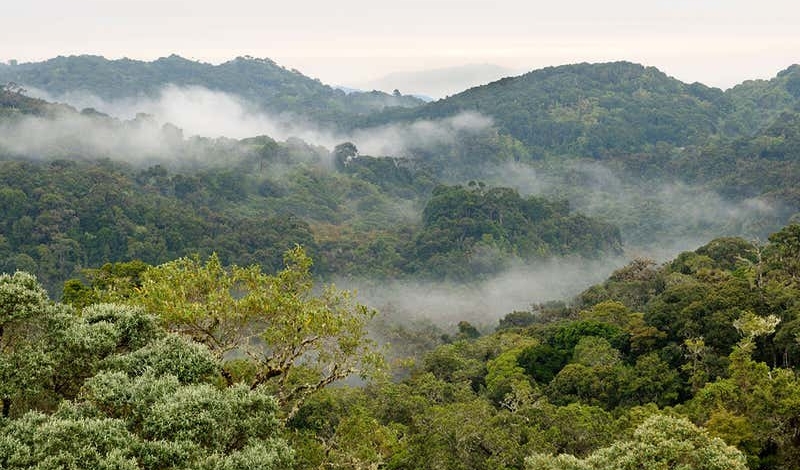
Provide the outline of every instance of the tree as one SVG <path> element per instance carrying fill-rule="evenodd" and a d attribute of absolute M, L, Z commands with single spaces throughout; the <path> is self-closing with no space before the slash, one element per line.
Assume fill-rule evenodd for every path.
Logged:
<path fill-rule="evenodd" d="M 279 405 L 266 385 L 252 388 L 244 384 L 218 388 L 220 364 L 206 346 L 175 334 L 166 334 L 141 307 L 97 303 L 84 308 L 80 316 L 63 304 L 51 303 L 34 277 L 28 273 L 0 274 L 0 395 L 3 407 L 0 423 L 0 469 L 41 469 L 113 468 L 127 470 L 177 468 L 220 469 L 290 469 L 293 452 L 280 436 Z"/>
<path fill-rule="evenodd" d="M 782 229 L 778 232 L 770 235 L 769 239 L 771 243 L 768 247 L 768 259 L 772 261 L 776 268 L 785 271 L 794 283 L 800 282 L 800 224 L 790 224 Z"/>
<path fill-rule="evenodd" d="M 44 380 L 52 371 L 53 361 L 42 346 L 46 332 L 46 315 L 52 311 L 46 294 L 33 275 L 23 272 L 17 272 L 12 275 L 4 274 L 0 275 L 0 399 L 2 399 L 2 417 L 9 417 L 14 400 L 29 394 L 34 394 L 41 390 Z"/>
<path fill-rule="evenodd" d="M 728 377 L 705 384 L 684 407 L 686 413 L 696 422 L 703 423 L 710 432 L 747 453 L 752 468 L 798 468 L 800 457 L 797 452 L 800 429 L 800 389 L 795 372 L 790 369 L 778 368 L 770 369 L 768 365 L 753 359 L 756 337 L 772 334 L 779 320 L 771 315 L 764 317 L 746 311 L 734 322 L 742 337 L 729 356 Z"/>
<path fill-rule="evenodd" d="M 144 313 L 142 309 L 125 305 L 97 304 L 85 307 L 80 317 L 67 305 L 51 302 L 33 275 L 18 271 L 15 275 L 0 274 L 0 394 L 3 417 L 18 417 L 31 409 L 51 411 L 63 400 L 76 398 L 86 380 L 114 362 L 113 358 L 142 348 L 163 335 L 154 318 Z M 179 360 L 193 357 L 184 350 L 170 358 Z"/>
<path fill-rule="evenodd" d="M 286 268 L 274 275 L 263 274 L 258 266 L 224 268 L 215 254 L 202 264 L 198 259 L 184 258 L 155 267 L 142 274 L 142 286 L 133 300 L 159 316 L 168 330 L 186 335 L 206 345 L 217 358 L 226 362 L 223 372 L 230 384 L 244 380 L 253 388 L 264 385 L 274 392 L 291 417 L 306 397 L 327 385 L 356 373 L 365 376 L 378 371 L 382 365 L 382 359 L 367 336 L 366 325 L 375 313 L 354 301 L 351 293 L 328 286 L 315 295 L 310 269 L 312 261 L 299 246 L 285 253 Z M 247 361 L 234 361 L 238 357 L 247 357 Z"/>
<path fill-rule="evenodd" d="M 72 469 L 85 468 L 137 470 L 153 470 L 171 468 L 224 469 L 261 469 L 274 470 L 292 468 L 293 452 L 279 435 L 280 430 L 275 399 L 262 389 L 252 390 L 243 385 L 220 389 L 208 384 L 182 384 L 172 375 L 157 376 L 151 373 L 132 378 L 121 372 L 104 372 L 87 381 L 85 391 L 79 402 L 64 402 L 55 414 L 48 415 L 33 411 L 7 423 L 0 423 L 0 468 L 12 470 L 34 468 Z"/>
<path fill-rule="evenodd" d="M 654 415 L 647 419 L 635 430 L 632 441 L 618 441 L 609 446 L 594 452 L 584 459 L 579 459 L 567 454 L 557 456 L 536 454 L 526 459 L 526 468 L 532 470 L 613 470 L 658 469 L 727 470 L 745 470 L 747 466 L 743 454 L 734 447 L 726 445 L 721 439 L 709 437 L 705 431 L 695 426 L 684 418 L 677 418 L 661 415 Z"/>
<path fill-rule="evenodd" d="M 337 145 L 332 153 L 335 168 L 342 170 L 354 159 L 358 157 L 358 149 L 352 142 L 345 142 L 344 143 Z"/>
<path fill-rule="evenodd" d="M 770 315 L 766 317 L 760 317 L 749 311 L 744 311 L 738 319 L 733 322 L 733 325 L 742 337 L 737 345 L 743 349 L 752 349 L 752 345 L 756 337 L 767 335 L 774 333 L 775 329 L 781 320 L 775 315 Z"/>

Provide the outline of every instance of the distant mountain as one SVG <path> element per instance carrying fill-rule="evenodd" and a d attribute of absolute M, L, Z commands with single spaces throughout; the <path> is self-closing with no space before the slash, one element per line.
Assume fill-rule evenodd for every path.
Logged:
<path fill-rule="evenodd" d="M 797 110 L 800 102 L 800 65 L 795 64 L 780 72 L 773 78 L 769 80 L 748 80 L 726 91 L 727 95 L 735 105 L 735 109 L 727 121 L 727 126 L 731 132 L 741 132 L 752 134 L 771 124 L 773 120 L 783 112 Z"/>
<path fill-rule="evenodd" d="M 14 84 L 7 84 L 0 86 L 0 118 L 12 118 L 26 115 L 41 116 L 45 117 L 52 116 L 60 111 L 67 110 L 72 110 L 68 107 L 49 103 L 43 100 L 30 97 L 25 95 L 22 88 Z"/>
<path fill-rule="evenodd" d="M 333 123 L 381 110 L 387 107 L 415 107 L 424 102 L 411 96 L 397 96 L 376 91 L 365 93 L 356 92 L 350 93 L 330 87 L 295 70 L 288 70 L 268 59 L 242 57 L 217 65 L 193 61 L 174 55 L 149 62 L 128 59 L 110 60 L 97 56 L 82 55 L 56 58 L 42 62 L 0 66 L 0 83 L 14 82 L 25 86 L 38 88 L 56 96 L 83 90 L 108 101 L 140 96 L 155 96 L 165 85 L 200 86 L 213 90 L 236 94 L 269 112 L 295 114 L 320 122 Z"/>
<path fill-rule="evenodd" d="M 721 90 L 698 84 L 686 84 L 665 74 L 657 69 L 627 62 L 597 64 L 586 63 L 545 68 L 516 77 L 507 78 L 475 88 L 413 110 L 395 110 L 367 118 L 362 124 L 366 126 L 399 119 L 440 118 L 466 111 L 478 112 L 492 118 L 500 130 L 522 141 L 535 153 L 565 153 L 596 157 L 614 153 L 638 151 L 659 142 L 675 145 L 685 145 L 697 142 L 718 131 L 718 126 L 732 106 L 731 102 Z"/>
<path fill-rule="evenodd" d="M 790 220 L 800 220 L 800 110 L 796 110 L 800 67 L 791 67 L 770 81 L 749 82 L 728 92 L 676 80 L 653 68 L 621 62 L 553 67 L 484 85 L 427 105 L 360 114 L 333 105 L 345 95 L 302 76 L 275 87 L 303 84 L 337 99 L 320 109 L 342 126 L 390 125 L 351 134 L 364 152 L 358 137 L 403 141 L 386 158 L 361 155 L 353 143 L 325 149 L 291 137 L 280 143 L 264 135 L 245 139 L 184 137 L 181 130 L 143 115 L 126 121 L 26 97 L 15 87 L 0 89 L 0 167 L 8 168 L 6 188 L 0 187 L 0 258 L 5 270 L 26 269 L 46 275 L 51 288 L 84 266 L 137 257 L 154 263 L 191 253 L 216 251 L 231 262 L 280 264 L 280 251 L 258 252 L 259 247 L 299 241 L 316 245 L 319 272 L 329 275 L 427 276 L 463 279 L 514 263 L 517 255 L 607 252 L 610 228 L 573 217 L 573 209 L 601 223 L 613 223 L 626 246 L 644 250 L 687 246 L 710 235 L 761 237 Z M 566 202 L 556 211 L 563 222 L 547 224 L 517 217 L 525 205 L 512 193 L 484 187 L 514 188 L 523 200 L 530 194 Z M 419 225 L 425 205 L 440 182 L 451 188 L 439 194 L 467 204 L 443 204 L 441 223 Z M 120 167 L 104 188 L 123 188 L 122 218 L 109 203 L 115 193 L 93 189 L 94 180 L 102 181 L 110 165 Z M 258 227 L 293 225 L 292 217 L 302 221 L 297 229 L 254 236 Z M 268 62 L 241 58 L 240 67 L 273 70 Z M 57 191 L 42 184 L 46 172 L 52 187 L 69 186 L 62 197 L 40 197 Z M 73 216 L 77 201 L 103 214 Z M 143 190 L 149 196 L 129 214 L 124 212 Z M 291 101 L 292 95 L 274 93 L 270 106 Z M 214 67 L 174 58 L 165 60 L 199 68 Z M 132 73 L 140 93 L 155 92 Z M 247 75 L 230 71 L 226 87 Z M 517 228 L 529 226 L 542 231 L 518 236 Z M 164 233 L 160 220 L 176 221 Z M 376 92 L 361 96 L 382 99 L 387 95 Z M 454 266 L 450 272 L 436 271 L 436 266 Z M 59 81 L 50 88 L 71 89 Z M 3 66 L 2 73 L 25 66 Z M 98 60 L 102 68 L 117 61 Z M 106 225 L 112 232 L 94 233 Z"/>
<path fill-rule="evenodd" d="M 516 75 L 518 71 L 492 64 L 470 64 L 460 66 L 405 72 L 396 72 L 377 79 L 366 82 L 362 88 L 390 91 L 397 89 L 404 93 L 420 96 L 439 98 L 458 93 L 469 88 L 495 81 L 503 77 Z"/>

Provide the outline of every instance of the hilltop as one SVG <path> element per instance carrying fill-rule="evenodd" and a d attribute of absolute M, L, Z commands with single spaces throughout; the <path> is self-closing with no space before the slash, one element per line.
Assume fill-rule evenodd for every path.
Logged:
<path fill-rule="evenodd" d="M 0 83 L 12 82 L 43 90 L 56 97 L 76 92 L 89 93 L 107 101 L 145 96 L 154 97 L 168 84 L 184 87 L 195 86 L 237 95 L 265 111 L 299 115 L 325 123 L 333 123 L 390 107 L 405 107 L 421 105 L 423 101 L 410 96 L 397 96 L 375 91 L 349 93 L 330 87 L 295 70 L 288 70 L 269 59 L 241 57 L 216 65 L 194 61 L 173 54 L 150 62 L 128 59 L 111 60 L 98 56 L 84 55 L 52 58 L 46 61 L 0 66 Z"/>

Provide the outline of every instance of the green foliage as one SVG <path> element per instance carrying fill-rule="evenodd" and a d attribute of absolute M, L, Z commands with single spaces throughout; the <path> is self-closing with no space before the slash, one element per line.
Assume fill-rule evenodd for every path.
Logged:
<path fill-rule="evenodd" d="M 9 186 L 9 209 L 16 216 L 0 219 L 0 230 L 9 256 L 0 261 L 0 269 L 11 271 L 20 268 L 35 271 L 51 292 L 60 292 L 66 302 L 78 308 L 124 295 L 140 285 L 139 275 L 149 266 L 187 255 L 217 252 L 222 263 L 257 264 L 270 273 L 282 268 L 282 253 L 299 242 L 318 258 L 317 274 L 367 277 L 442 276 L 465 280 L 496 272 L 518 258 L 526 260 L 573 254 L 591 257 L 619 249 L 619 235 L 613 227 L 571 212 L 566 204 L 542 198 L 523 198 L 508 188 L 487 189 L 486 194 L 445 186 L 427 205 L 430 217 L 419 227 L 417 219 L 436 180 L 428 171 L 409 160 L 360 156 L 341 172 L 290 162 L 290 169 L 272 161 L 268 170 L 254 172 L 248 149 L 256 144 L 241 142 L 226 150 L 239 165 L 233 169 L 185 170 L 172 174 L 161 165 L 138 171 L 110 162 L 0 162 L 0 181 Z M 455 222 L 440 217 L 449 210 L 477 204 L 481 207 Z M 294 144 L 276 143 L 281 152 Z M 231 185 L 236 185 L 239 195 L 229 195 Z M 58 282 L 70 278 L 69 283 L 57 289 Z M 468 238 L 459 242 L 462 230 Z"/>
<path fill-rule="evenodd" d="M 151 341 L 146 345 L 129 353 L 116 355 L 107 358 L 104 362 L 106 366 L 114 370 L 124 371 L 131 376 L 138 376 L 148 373 L 152 373 L 158 376 L 169 375 L 176 377 L 181 383 L 200 383 L 218 375 L 220 371 L 219 364 L 209 350 L 203 345 L 174 334 L 167 334 L 161 338 Z"/>
<path fill-rule="evenodd" d="M 619 301 L 630 308 L 637 309 L 643 308 L 650 299 L 664 288 L 663 280 L 659 278 L 655 262 L 647 259 L 635 259 L 626 266 L 615 271 L 611 275 L 605 282 L 594 286 L 581 294 L 579 298 L 582 306 L 591 307 L 604 301 L 611 300 Z"/>
<path fill-rule="evenodd" d="M 127 59 L 111 60 L 96 56 L 82 55 L 56 58 L 42 62 L 21 64 L 10 68 L 0 68 L 0 84 L 12 81 L 45 90 L 54 95 L 80 90 L 89 92 L 106 100 L 112 101 L 144 95 L 153 97 L 166 86 L 202 86 L 209 89 L 235 94 L 267 111 L 279 114 L 290 113 L 326 123 L 344 122 L 356 116 L 388 107 L 416 107 L 423 102 L 411 96 L 393 95 L 377 91 L 348 93 L 330 87 L 292 70 L 288 70 L 267 59 L 240 57 L 218 65 L 192 61 L 175 55 L 148 62 Z"/>
<path fill-rule="evenodd" d="M 767 125 L 783 112 L 794 108 L 800 96 L 797 92 L 798 77 L 800 77 L 800 71 L 796 64 L 776 74 L 778 75 L 770 80 L 750 80 L 736 86 L 726 92 L 735 105 L 734 111 L 726 121 L 725 125 L 727 129 L 747 133 L 751 133 Z"/>
<path fill-rule="evenodd" d="M 264 274 L 258 266 L 224 268 L 214 254 L 203 264 L 197 259 L 184 258 L 152 268 L 142 274 L 142 285 L 132 300 L 158 316 L 167 329 L 204 343 L 219 361 L 233 353 L 247 356 L 253 363 L 256 371 L 249 386 L 267 385 L 288 410 L 288 417 L 292 416 L 307 396 L 325 386 L 354 374 L 365 377 L 379 370 L 383 362 L 367 335 L 366 324 L 375 314 L 365 306 L 355 303 L 350 293 L 330 286 L 317 293 L 313 292 L 313 280 L 310 272 L 311 260 L 299 246 L 286 253 L 286 268 L 275 275 Z"/>
<path fill-rule="evenodd" d="M 33 276 L 18 271 L 14 276 L 0 275 L 0 295 L 4 295 L 2 302 L 6 309 L 4 318 L 14 318 L 0 324 L 0 373 L 2 377 L 0 395 L 3 401 L 3 416 L 19 416 L 29 409 L 50 410 L 62 400 L 77 397 L 84 381 L 99 372 L 113 356 L 125 355 L 146 345 L 163 334 L 152 317 L 145 315 L 140 309 L 108 304 L 98 304 L 86 308 L 83 316 L 77 316 L 63 304 L 52 304 Z"/>
<path fill-rule="evenodd" d="M 203 345 L 163 332 L 152 317 L 135 307 L 99 303 L 86 307 L 80 317 L 61 304 L 52 304 L 32 275 L 21 273 L 0 276 L 0 297 L 3 310 L 0 341 L 0 394 L 4 410 L 0 423 L 0 469 L 42 468 L 65 469 L 94 468 L 154 469 L 167 468 L 290 468 L 293 453 L 281 438 L 277 401 L 266 388 L 241 385 L 217 388 L 220 364 Z"/>
<path fill-rule="evenodd" d="M 592 256 L 615 251 L 619 248 L 619 234 L 610 226 L 587 218 L 579 214 L 571 214 L 567 202 L 553 202 L 537 197 L 523 198 L 511 188 L 485 188 L 482 183 L 471 182 L 469 187 L 455 186 L 437 186 L 423 211 L 423 227 L 415 239 L 415 255 L 421 272 L 428 272 L 439 277 L 462 279 L 478 275 L 498 272 L 515 259 L 530 260 L 571 253 Z"/>
<path fill-rule="evenodd" d="M 745 339 L 730 354 L 729 377 L 706 384 L 683 409 L 694 420 L 705 425 L 713 435 L 717 435 L 746 452 L 751 465 L 768 468 L 792 468 L 799 465 L 795 439 L 791 437 L 798 428 L 796 414 L 800 408 L 800 398 L 796 375 L 791 370 L 778 368 L 771 369 L 765 364 L 752 359 L 753 344 Z M 752 323 L 765 323 L 746 316 Z"/>
<path fill-rule="evenodd" d="M 219 363 L 203 345 L 163 332 L 152 317 L 135 307 L 106 304 L 88 305 L 79 317 L 63 305 L 51 303 L 33 276 L 21 273 L 0 276 L 0 303 L 3 307 L 0 340 L 0 397 L 4 406 L 0 427 L 0 469 L 46 468 L 61 469 L 96 468 L 152 469 L 169 468 L 288 468 L 292 462 L 292 452 L 281 437 L 277 402 L 267 389 L 238 385 L 222 389 L 210 384 L 219 376 Z"/>
<path fill-rule="evenodd" d="M 430 407 L 425 414 L 417 417 L 411 429 L 412 433 L 407 451 L 399 455 L 393 467 L 402 468 L 434 469 L 439 468 L 462 469 L 482 469 L 519 468 L 524 454 L 525 433 L 516 427 L 506 428 L 502 415 L 496 415 L 488 403 L 476 399 L 471 401 Z"/>
<path fill-rule="evenodd" d="M 14 405 L 20 406 L 28 396 L 32 396 L 42 391 L 49 375 L 52 373 L 55 360 L 43 349 L 47 336 L 48 317 L 54 313 L 45 292 L 32 275 L 22 272 L 17 272 L 12 276 L 5 274 L 0 275 L 0 399 L 2 399 L 2 414 L 4 418 L 9 416 Z"/>
<path fill-rule="evenodd" d="M 0 328 L 4 329 L 21 320 L 25 320 L 39 313 L 47 303 L 47 294 L 38 283 L 35 277 L 28 273 L 18 271 L 13 275 L 4 274 L 0 275 L 0 316 Z"/>
<path fill-rule="evenodd" d="M 668 468 L 706 470 L 743 470 L 747 468 L 744 457 L 738 450 L 725 444 L 721 439 L 711 437 L 685 419 L 656 415 L 649 418 L 636 429 L 631 441 L 619 441 L 595 452 L 583 459 L 563 454 L 556 457 L 550 455 L 536 454 L 526 459 L 526 469 L 571 470 L 638 469 L 642 468 L 655 469 Z"/>
<path fill-rule="evenodd" d="M 6 424 L 0 446 L 0 464 L 4 468 L 115 468 L 138 469 L 179 468 L 265 468 L 269 469 L 290 468 L 293 453 L 278 436 L 277 407 L 273 398 L 258 390 L 253 391 L 241 386 L 220 390 L 207 385 L 180 386 L 172 376 L 157 378 L 150 374 L 131 380 L 125 374 L 101 374 L 87 383 L 86 393 L 79 406 L 67 405 L 51 416 L 32 412 Z"/>
<path fill-rule="evenodd" d="M 369 119 L 370 123 L 402 118 L 439 118 L 465 111 L 477 111 L 493 118 L 502 132 L 519 140 L 535 153 L 548 152 L 599 157 L 621 152 L 632 152 L 661 141 L 680 146 L 695 142 L 716 131 L 717 124 L 731 104 L 722 92 L 699 84 L 687 85 L 653 68 L 625 62 L 600 64 L 577 64 L 546 68 L 472 89 L 414 110 L 389 112 Z"/>
<path fill-rule="evenodd" d="M 355 389 L 328 389 L 310 398 L 287 424 L 292 441 L 292 446 L 296 451 L 296 460 L 300 468 L 313 468 L 322 466 L 345 469 L 368 469 L 387 464 L 388 459 L 400 448 L 401 433 L 396 427 L 383 425 L 372 410 L 365 394 Z"/>
<path fill-rule="evenodd" d="M 158 89 L 161 73 L 206 80 L 214 76 L 233 90 L 290 89 L 294 95 L 259 95 L 259 105 L 284 111 L 303 108 L 316 119 L 350 127 L 416 118 L 437 119 L 475 110 L 494 118 L 477 129 L 453 131 L 453 142 L 411 142 L 401 156 L 362 156 L 351 142 L 329 150 L 294 139 L 183 139 L 179 129 L 166 127 L 173 146 L 163 155 L 186 163 L 133 168 L 67 143 L 46 150 L 41 161 L 0 148 L 0 271 L 34 270 L 52 293 L 64 279 L 61 304 L 52 303 L 33 276 L 0 274 L 0 468 L 289 468 L 502 468 L 744 468 L 744 458 L 717 438 L 743 451 L 751 468 L 799 468 L 800 400 L 795 370 L 800 359 L 800 228 L 788 225 L 762 245 L 734 237 L 718 238 L 663 265 L 638 258 L 569 303 L 545 304 L 505 315 L 494 334 L 461 320 L 452 338 L 434 326 L 394 327 L 394 317 L 377 334 L 405 344 L 395 350 L 409 361 L 389 380 L 326 387 L 355 372 L 376 371 L 382 364 L 365 330 L 372 313 L 336 288 L 314 288 L 310 259 L 296 242 L 318 259 L 316 275 L 385 279 L 413 276 L 468 281 L 490 276 L 517 262 L 576 254 L 587 257 L 617 252 L 622 242 L 690 234 L 698 240 L 710 233 L 764 235 L 800 208 L 798 69 L 794 66 L 770 81 L 749 82 L 726 92 L 678 82 L 653 69 L 625 63 L 556 67 L 480 87 L 424 107 L 367 115 L 389 103 L 379 93 L 350 98 L 259 60 L 241 59 L 215 67 L 173 57 L 147 64 L 82 57 L 15 69 L 19 74 L 55 65 L 95 63 L 95 85 L 116 96 L 127 83 L 150 94 Z M 78 118 L 76 111 L 34 100 L 7 86 L 0 94 L 0 119 L 7 123 L 28 116 Z M 146 117 L 123 123 L 87 110 L 80 115 L 117 136 L 146 123 Z M 141 305 L 136 307 L 99 303 L 112 300 Z M 603 165 L 575 157 L 603 158 Z M 108 69 L 123 73 L 109 82 Z M 151 76 L 138 75 L 148 64 Z"/>
<path fill-rule="evenodd" d="M 195 252 L 208 254 L 217 250 L 228 262 L 257 263 L 270 270 L 278 270 L 282 264 L 282 253 L 297 243 L 303 243 L 313 249 L 314 241 L 307 224 L 288 214 L 279 215 L 275 210 L 245 210 L 246 200 L 226 200 L 224 193 L 228 185 L 215 185 L 212 181 L 214 173 L 196 176 L 196 188 L 191 195 L 178 196 L 175 189 L 182 175 L 169 176 L 164 168 L 137 173 L 121 164 L 107 162 L 35 162 L 1 161 L 0 166 L 0 183 L 25 197 L 12 197 L 14 217 L 0 217 L 0 228 L 11 254 L 0 262 L 0 270 L 10 272 L 18 268 L 35 271 L 51 292 L 62 291 L 54 287 L 68 278 L 74 278 L 64 293 L 67 301 L 80 308 L 97 299 L 92 290 L 125 290 L 138 285 L 138 275 L 151 263 L 160 263 Z M 85 275 L 89 281 L 88 285 L 76 282 Z M 235 180 L 247 177 L 237 173 Z M 84 272 L 88 266 L 101 266 Z"/>
<path fill-rule="evenodd" d="M 486 395 L 493 403 L 502 404 L 512 409 L 516 408 L 521 401 L 530 399 L 534 394 L 534 390 L 524 369 L 518 365 L 520 353 L 524 350 L 521 346 L 504 352 L 495 358 L 487 362 L 486 386 Z"/>
<path fill-rule="evenodd" d="M 208 449 L 213 452 L 226 453 L 243 447 L 251 439 L 263 440 L 273 436 L 278 423 L 276 417 L 277 407 L 274 399 L 262 390 L 252 390 L 243 385 L 237 385 L 221 391 L 207 384 L 201 384 L 182 387 L 155 404 L 142 425 L 142 434 L 153 440 L 188 441 Z"/>
<path fill-rule="evenodd" d="M 4 369 L 8 416 L 0 421 L 0 464 L 5 468 L 78 468 L 83 461 L 99 468 L 286 468 L 293 464 L 300 468 L 580 468 L 722 468 L 795 468 L 800 391 L 787 348 L 786 367 L 777 367 L 778 353 L 796 338 L 797 282 L 790 268 L 793 252 L 790 226 L 764 247 L 731 239 L 716 240 L 659 267 L 643 261 L 616 271 L 604 285 L 610 298 L 580 310 L 552 304 L 553 314 L 512 316 L 515 326 L 482 335 L 468 322 L 458 324 L 459 335 L 446 344 L 424 341 L 432 349 L 392 381 L 376 381 L 357 388 L 327 387 L 325 366 L 315 369 L 317 360 L 354 361 L 362 356 L 363 336 L 351 336 L 336 316 L 366 314 L 336 290 L 313 290 L 309 260 L 299 248 L 287 254 L 287 268 L 271 276 L 256 268 L 224 267 L 218 259 L 183 259 L 140 272 L 137 287 L 116 290 L 120 297 L 147 305 L 147 309 L 109 304 L 89 305 L 78 316 L 65 306 L 51 303 L 34 279 L 22 273 L 2 278 L 5 325 L 23 332 L 3 354 L 24 358 Z M 345 357 L 324 349 L 306 349 L 307 355 L 277 359 L 295 361 L 282 375 L 271 376 L 268 356 L 322 334 L 341 335 L 323 343 L 353 355 Z M 654 281 L 662 287 L 643 296 L 628 295 Z M 336 333 L 316 322 L 341 325 Z M 160 323 L 185 334 L 165 333 Z M 626 302 L 643 306 L 644 314 L 632 309 Z"/>

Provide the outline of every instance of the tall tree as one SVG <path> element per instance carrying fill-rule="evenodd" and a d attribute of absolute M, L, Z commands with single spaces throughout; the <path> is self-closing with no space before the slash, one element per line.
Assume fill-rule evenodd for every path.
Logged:
<path fill-rule="evenodd" d="M 366 325 L 375 312 L 354 301 L 351 293 L 328 286 L 315 293 L 310 270 L 312 261 L 299 246 L 285 253 L 286 268 L 274 275 L 263 274 L 258 266 L 224 268 L 216 256 L 211 256 L 204 264 L 198 259 L 184 258 L 152 268 L 142 274 L 142 286 L 133 300 L 159 316 L 169 330 L 187 335 L 204 344 L 220 359 L 226 359 L 225 375 L 229 382 L 245 381 L 253 388 L 266 384 L 292 417 L 306 397 L 329 384 L 354 374 L 367 375 L 380 369 L 383 360 L 367 336 Z M 247 361 L 235 360 L 245 356 Z"/>

